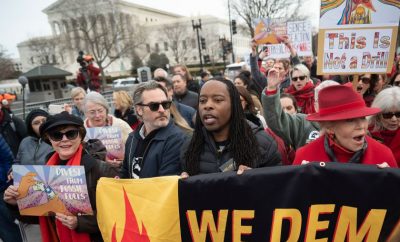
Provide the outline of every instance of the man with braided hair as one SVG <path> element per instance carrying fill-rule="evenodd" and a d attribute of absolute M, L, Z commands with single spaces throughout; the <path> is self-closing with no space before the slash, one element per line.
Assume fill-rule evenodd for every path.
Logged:
<path fill-rule="evenodd" d="M 281 158 L 277 149 L 277 145 L 271 136 L 265 133 L 263 129 L 247 121 L 241 105 L 240 96 L 236 88 L 231 81 L 223 79 L 211 79 L 205 83 L 200 91 L 199 101 L 195 125 L 195 129 L 191 140 L 184 144 L 181 155 L 181 164 L 183 167 L 182 177 L 193 175 L 233 170 L 237 170 L 239 174 L 247 169 L 261 167 L 281 165 Z"/>

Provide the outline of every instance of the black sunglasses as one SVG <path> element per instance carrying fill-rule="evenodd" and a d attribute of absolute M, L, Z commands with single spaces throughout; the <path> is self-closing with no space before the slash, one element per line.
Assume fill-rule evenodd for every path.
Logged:
<path fill-rule="evenodd" d="M 172 101 L 164 101 L 160 103 L 158 102 L 151 102 L 147 104 L 140 103 L 137 105 L 141 106 L 145 106 L 149 107 L 150 110 L 154 112 L 158 111 L 159 110 L 159 106 L 162 105 L 163 109 L 167 110 L 168 109 L 169 109 L 172 103 Z"/>
<path fill-rule="evenodd" d="M 396 118 L 400 118 L 400 112 L 390 112 L 386 113 L 382 113 L 382 117 L 385 119 L 390 119 L 394 116 L 396 116 Z"/>
<path fill-rule="evenodd" d="M 297 82 L 295 81 L 301 80 L 301 81 L 305 80 L 307 76 L 300 76 L 298 77 L 292 77 L 292 81 Z"/>
<path fill-rule="evenodd" d="M 367 77 L 363 77 L 362 79 L 361 77 L 361 81 L 365 84 L 369 84 L 371 80 L 371 79 Z"/>
<path fill-rule="evenodd" d="M 74 130 L 70 130 L 65 132 L 56 131 L 52 132 L 51 131 L 48 135 L 51 140 L 56 141 L 61 141 L 65 135 L 68 140 L 72 140 L 76 139 L 79 133 L 79 130 L 75 129 L 72 129 Z"/>

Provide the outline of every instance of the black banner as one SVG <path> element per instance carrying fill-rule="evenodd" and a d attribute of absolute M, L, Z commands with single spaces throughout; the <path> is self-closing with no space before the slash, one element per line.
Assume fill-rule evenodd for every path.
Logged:
<path fill-rule="evenodd" d="M 195 176 L 179 180 L 179 201 L 180 223 L 182 241 L 253 241 L 257 242 L 270 241 L 387 241 L 400 241 L 397 237 L 400 229 L 394 227 L 399 227 L 400 209 L 400 169 L 388 168 L 383 169 L 373 166 L 350 164 L 324 163 L 314 163 L 300 166 L 290 166 L 254 169 L 239 175 L 233 172 Z"/>

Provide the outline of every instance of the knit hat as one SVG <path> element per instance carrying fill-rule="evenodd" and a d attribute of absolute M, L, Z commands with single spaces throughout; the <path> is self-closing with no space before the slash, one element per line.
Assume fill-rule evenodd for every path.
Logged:
<path fill-rule="evenodd" d="M 26 125 L 29 137 L 30 136 L 38 137 L 37 136 L 33 130 L 32 126 L 32 122 L 36 117 L 41 116 L 46 117 L 46 119 L 49 115 L 49 113 L 44 110 L 40 109 L 34 109 L 28 114 L 25 120 Z"/>

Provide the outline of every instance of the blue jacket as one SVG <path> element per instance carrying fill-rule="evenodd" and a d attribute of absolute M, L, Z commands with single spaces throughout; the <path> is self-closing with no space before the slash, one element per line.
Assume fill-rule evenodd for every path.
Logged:
<path fill-rule="evenodd" d="M 140 178 L 145 178 L 172 175 L 179 175 L 181 171 L 179 160 L 180 149 L 185 141 L 186 137 L 182 130 L 175 125 L 171 119 L 168 125 L 162 128 L 158 131 L 150 142 L 143 156 L 143 165 L 140 169 Z M 141 138 L 139 133 L 143 124 L 135 131 L 130 133 L 126 143 L 124 160 L 120 174 L 120 178 L 134 178 L 133 170 L 136 169 L 134 160 L 134 153 L 138 143 Z"/>
<path fill-rule="evenodd" d="M 179 112 L 185 120 L 186 120 L 190 127 L 194 128 L 194 125 L 193 118 L 196 112 L 196 110 L 191 107 L 184 104 L 180 103 L 176 101 L 174 101 L 175 104 Z"/>
<path fill-rule="evenodd" d="M 13 155 L 11 150 L 9 146 L 3 137 L 3 136 L 0 135 L 0 191 L 4 191 L 7 187 L 7 174 L 10 169 L 12 161 L 13 161 Z"/>

